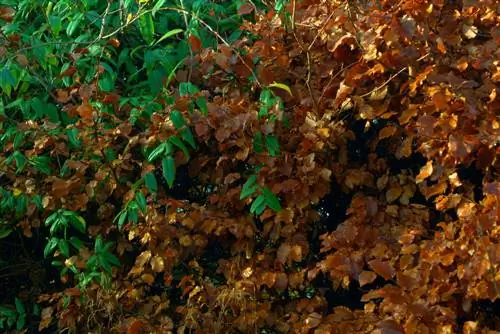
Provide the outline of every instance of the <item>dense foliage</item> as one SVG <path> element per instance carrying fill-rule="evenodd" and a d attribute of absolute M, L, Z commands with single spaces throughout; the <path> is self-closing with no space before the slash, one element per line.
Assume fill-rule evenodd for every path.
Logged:
<path fill-rule="evenodd" d="M 238 0 L 106 0 L 0 0 L 0 330 L 70 332 L 322 333 L 487 333 L 500 329 L 500 317 L 494 313 L 500 294 L 500 126 L 499 121 L 500 33 L 496 1 L 387 1 L 277 0 L 273 2 Z"/>

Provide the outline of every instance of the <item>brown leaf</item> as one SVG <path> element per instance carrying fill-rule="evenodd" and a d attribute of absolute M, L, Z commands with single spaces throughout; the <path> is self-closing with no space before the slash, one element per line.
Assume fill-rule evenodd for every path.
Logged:
<path fill-rule="evenodd" d="M 361 287 L 367 284 L 369 284 L 373 282 L 376 278 L 377 276 L 374 272 L 370 271 L 362 271 L 359 276 L 358 279 L 360 286 Z"/>
<path fill-rule="evenodd" d="M 390 203 L 394 201 L 400 197 L 403 191 L 403 188 L 398 184 L 394 184 L 387 190 L 386 195 L 386 201 Z"/>
<path fill-rule="evenodd" d="M 70 67 L 61 73 L 59 75 L 60 78 L 65 77 L 72 76 L 77 70 L 76 66 L 72 66 Z"/>
<path fill-rule="evenodd" d="M 395 270 L 392 267 L 387 261 L 383 261 L 376 259 L 369 262 L 368 263 L 371 268 L 380 276 L 387 280 L 391 279 L 395 274 Z"/>
<path fill-rule="evenodd" d="M 3 20 L 8 22 L 12 22 L 13 18 L 14 17 L 16 12 L 15 11 L 13 8 L 7 6 L 1 5 L 0 8 L 0 20 Z"/>
<path fill-rule="evenodd" d="M 267 286 L 268 288 L 272 288 L 274 285 L 276 281 L 276 273 L 267 271 L 269 272 L 267 272 L 263 273 L 261 277 L 261 282 Z"/>
<path fill-rule="evenodd" d="M 249 3 L 245 3 L 239 7 L 238 10 L 238 14 L 241 15 L 245 15 L 249 14 L 254 11 L 254 6 L 253 6 Z"/>
<path fill-rule="evenodd" d="M 38 327 L 39 331 L 42 331 L 44 329 L 49 328 L 53 318 L 52 315 L 54 310 L 53 307 L 47 307 L 43 309 L 41 313 L 41 320 Z"/>

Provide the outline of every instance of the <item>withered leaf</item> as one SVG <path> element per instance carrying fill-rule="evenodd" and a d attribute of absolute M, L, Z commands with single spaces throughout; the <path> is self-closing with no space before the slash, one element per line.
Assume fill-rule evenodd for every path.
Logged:
<path fill-rule="evenodd" d="M 369 284 L 373 282 L 376 278 L 377 276 L 374 272 L 370 271 L 362 271 L 359 276 L 358 279 L 359 283 L 361 287 L 367 284 Z"/>
<path fill-rule="evenodd" d="M 427 161 L 426 165 L 422 167 L 419 173 L 416 177 L 416 183 L 420 183 L 421 182 L 427 178 L 432 175 L 433 169 L 433 163 L 430 159 L 429 161 Z"/>

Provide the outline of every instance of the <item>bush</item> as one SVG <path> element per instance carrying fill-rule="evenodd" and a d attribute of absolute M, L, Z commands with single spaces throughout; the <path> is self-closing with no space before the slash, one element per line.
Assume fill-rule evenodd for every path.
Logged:
<path fill-rule="evenodd" d="M 137 332 L 195 331 L 200 332 L 441 332 L 498 330 L 499 319 L 490 314 L 498 301 L 498 148 L 497 89 L 498 75 L 495 8 L 492 2 L 478 5 L 452 3 L 296 1 L 268 3 L 244 1 L 5 1 L 0 2 L 1 33 L 0 38 L 0 216 L 1 274 L 8 278 L 0 296 L 0 326 L 5 329 Z M 35 263 L 40 271 L 29 273 Z"/>

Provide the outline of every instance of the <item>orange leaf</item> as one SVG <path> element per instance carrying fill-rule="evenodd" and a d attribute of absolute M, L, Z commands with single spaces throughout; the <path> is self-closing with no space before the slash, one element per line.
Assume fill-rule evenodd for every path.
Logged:
<path fill-rule="evenodd" d="M 142 325 L 141 321 L 137 319 L 133 319 L 135 320 L 131 321 L 130 325 L 127 330 L 127 334 L 137 334 L 141 333 Z"/>
<path fill-rule="evenodd" d="M 427 161 L 426 165 L 422 167 L 419 173 L 416 177 L 416 183 L 420 183 L 431 175 L 433 171 L 433 164 L 431 160 Z"/>
<path fill-rule="evenodd" d="M 446 51 L 446 47 L 441 37 L 438 37 L 436 41 L 437 42 L 437 46 L 438 52 L 439 50 L 442 54 L 446 54 L 447 50 Z"/>
<path fill-rule="evenodd" d="M 78 113 L 82 118 L 87 119 L 91 119 L 92 117 L 93 111 L 94 111 L 92 106 L 88 103 L 84 103 L 78 107 L 77 110 Z"/>
<path fill-rule="evenodd" d="M 202 45 L 201 40 L 197 37 L 193 35 L 190 35 L 189 38 L 188 38 L 191 45 L 191 49 L 196 52 L 197 51 L 201 50 Z"/>
<path fill-rule="evenodd" d="M 468 67 L 468 62 L 466 57 L 463 57 L 459 59 L 456 64 L 457 69 L 461 72 L 464 72 Z"/>
<path fill-rule="evenodd" d="M 120 45 L 120 43 L 118 39 L 114 38 L 109 40 L 108 39 L 108 44 L 109 44 L 115 48 L 118 48 Z"/>
<path fill-rule="evenodd" d="M 387 126 L 380 130 L 379 135 L 379 140 L 381 140 L 388 137 L 392 136 L 396 132 L 397 128 L 393 126 Z"/>

